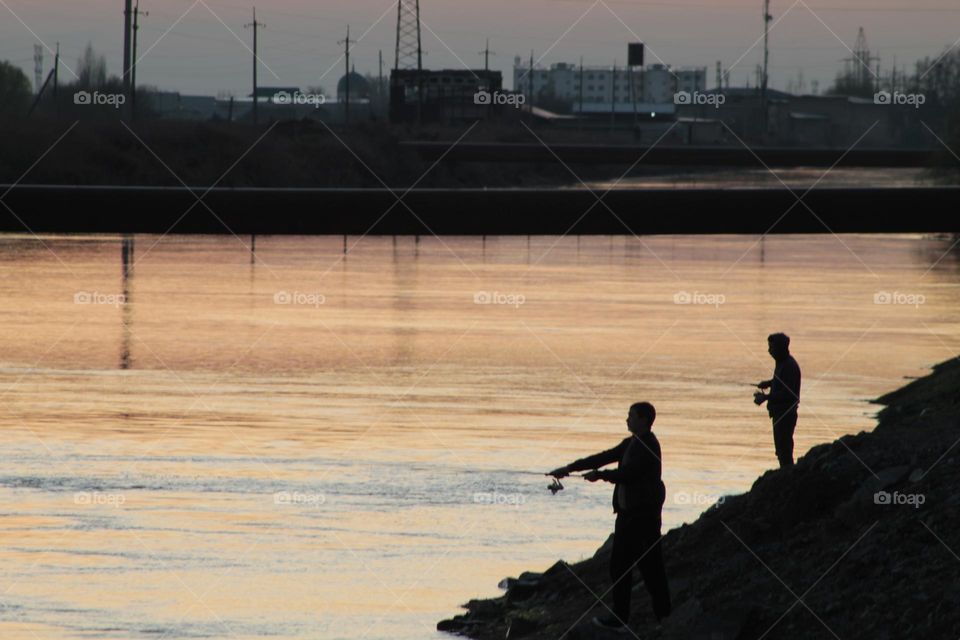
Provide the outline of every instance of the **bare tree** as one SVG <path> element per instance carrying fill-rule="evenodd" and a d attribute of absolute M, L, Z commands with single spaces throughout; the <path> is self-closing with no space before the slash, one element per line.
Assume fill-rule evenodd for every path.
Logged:
<path fill-rule="evenodd" d="M 916 71 L 910 83 L 912 91 L 925 94 L 929 101 L 935 101 L 942 105 L 956 108 L 960 103 L 960 51 L 952 50 L 933 58 L 927 57 L 916 62 Z"/>
<path fill-rule="evenodd" d="M 88 43 L 83 55 L 78 61 L 78 65 L 77 74 L 78 78 L 77 85 L 82 88 L 100 88 L 107 84 L 107 70 L 105 57 L 101 55 L 97 55 L 92 47 L 92 43 Z"/>

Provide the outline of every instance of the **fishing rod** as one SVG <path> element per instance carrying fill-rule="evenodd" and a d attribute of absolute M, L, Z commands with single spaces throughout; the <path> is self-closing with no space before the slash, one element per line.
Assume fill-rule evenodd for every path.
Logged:
<path fill-rule="evenodd" d="M 532 471 L 514 471 L 515 474 L 525 475 L 548 476 L 552 478 L 552 482 L 547 487 L 554 495 L 565 488 L 559 478 L 553 476 L 549 473 L 545 473 Z M 587 474 L 578 472 L 567 473 L 565 477 L 585 478 Z"/>
<path fill-rule="evenodd" d="M 746 381 L 739 379 L 723 378 L 718 380 L 714 379 L 690 378 L 682 378 L 682 382 L 694 382 L 703 383 L 709 385 L 721 384 L 724 385 L 741 386 L 758 387 L 760 382 Z"/>

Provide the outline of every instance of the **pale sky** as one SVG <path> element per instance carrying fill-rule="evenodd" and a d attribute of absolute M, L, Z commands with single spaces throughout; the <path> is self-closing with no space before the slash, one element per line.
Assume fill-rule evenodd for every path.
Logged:
<path fill-rule="evenodd" d="M 716 60 L 733 67 L 731 85 L 743 86 L 762 58 L 762 0 L 476 0 L 422 0 L 424 66 L 434 68 L 482 67 L 481 51 L 488 36 L 494 52 L 490 66 L 503 71 L 506 85 L 511 87 L 513 56 L 529 57 L 531 49 L 542 64 L 579 61 L 582 55 L 586 64 L 624 63 L 627 42 L 640 39 L 647 44 L 647 61 L 708 68 L 708 86 L 713 86 Z M 901 0 L 773 0 L 771 10 L 776 22 L 771 33 L 771 85 L 785 90 L 802 69 L 808 90 L 813 79 L 826 89 L 854 45 L 859 27 L 864 26 L 873 54 L 881 56 L 882 73 L 887 74 L 896 57 L 897 67 L 911 69 L 918 58 L 938 55 L 960 39 L 960 4 L 955 0 L 920 0 L 916 6 Z M 349 23 L 352 38 L 358 38 L 351 59 L 359 72 L 377 73 L 378 50 L 382 50 L 387 71 L 393 64 L 396 6 L 391 0 L 261 0 L 256 11 L 267 27 L 260 32 L 260 84 L 303 87 L 319 84 L 331 92 L 344 70 L 341 44 Z M 139 82 L 186 93 L 214 95 L 223 90 L 248 95 L 251 82 L 251 31 L 243 26 L 250 21 L 252 4 L 234 0 L 141 0 L 141 9 L 150 12 L 141 22 Z M 43 43 L 53 49 L 60 40 L 64 63 L 72 69 L 88 41 L 107 58 L 108 72 L 119 75 L 122 55 L 123 0 L 0 0 L 0 59 L 15 62 L 33 80 L 33 44 Z M 44 66 L 49 71 L 53 56 L 47 51 Z M 68 70 L 61 77 L 72 79 Z"/>

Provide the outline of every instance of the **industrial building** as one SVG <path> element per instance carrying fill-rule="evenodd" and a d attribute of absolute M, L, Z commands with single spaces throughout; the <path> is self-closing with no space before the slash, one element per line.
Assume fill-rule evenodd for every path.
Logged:
<path fill-rule="evenodd" d="M 907 105 L 878 104 L 874 99 L 845 96 L 821 95 L 795 95 L 769 88 L 767 98 L 767 114 L 764 118 L 762 96 L 757 88 L 724 88 L 724 100 L 716 106 L 687 104 L 677 106 L 677 138 L 669 143 L 762 143 L 780 146 L 808 146 L 844 149 L 853 147 L 923 147 L 937 144 L 929 129 L 943 127 L 947 120 L 947 111 L 944 105 L 936 103 L 926 105 L 923 110 Z M 762 122 L 767 122 L 767 130 L 763 131 Z M 717 123 L 722 123 L 722 130 L 717 130 Z M 711 89 L 707 94 L 720 93 Z"/>
<path fill-rule="evenodd" d="M 707 67 L 692 67 L 676 68 L 661 64 L 654 64 L 638 68 L 603 66 L 584 66 L 568 63 L 556 63 L 547 68 L 524 65 L 520 57 L 514 59 L 514 88 L 536 104 L 569 105 L 570 112 L 621 111 L 621 105 L 643 104 L 648 112 L 651 105 L 673 105 L 675 95 L 679 92 L 693 93 L 706 91 Z"/>
<path fill-rule="evenodd" d="M 487 118 L 509 106 L 486 101 L 482 96 L 502 93 L 502 75 L 500 71 L 457 69 L 427 70 L 406 69 L 393 69 L 390 78 L 390 122 L 438 122 L 449 123 Z"/>

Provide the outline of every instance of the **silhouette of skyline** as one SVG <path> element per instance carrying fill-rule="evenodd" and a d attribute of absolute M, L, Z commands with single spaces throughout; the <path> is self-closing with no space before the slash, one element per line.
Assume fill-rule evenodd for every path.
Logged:
<path fill-rule="evenodd" d="M 526 0 L 521 6 L 501 0 L 473 4 L 436 0 L 423 5 L 425 65 L 431 68 L 480 68 L 486 39 L 491 39 L 491 67 L 511 79 L 515 55 L 528 59 L 531 49 L 542 64 L 578 61 L 582 55 L 588 64 L 624 63 L 628 41 L 643 40 L 647 45 L 647 63 L 706 67 L 711 86 L 717 60 L 731 70 L 731 86 L 751 84 L 762 55 L 761 3 L 742 0 L 631 3 L 620 0 Z M 897 69 L 913 72 L 916 60 L 937 55 L 960 39 L 955 18 L 960 16 L 960 7 L 945 0 L 926 0 L 918 6 L 863 0 L 825 0 L 793 2 L 772 2 L 770 87 L 783 90 L 798 85 L 800 70 L 808 91 L 815 80 L 821 92 L 833 81 L 854 46 L 859 27 L 864 27 L 873 52 L 879 55 L 882 72 L 890 72 L 895 57 Z M 250 19 L 252 4 L 221 0 L 143 0 L 140 7 L 150 15 L 142 19 L 138 83 L 191 94 L 249 93 L 249 33 L 242 28 Z M 358 72 L 376 74 L 381 50 L 388 70 L 392 65 L 395 31 L 394 3 L 370 0 L 316 4 L 300 0 L 277 0 L 259 5 L 258 16 L 266 23 L 261 42 L 263 83 L 303 87 L 319 85 L 332 91 L 343 72 L 341 39 L 348 23 L 359 37 L 350 57 Z M 59 40 L 65 64 L 73 66 L 88 42 L 106 58 L 109 73 L 119 75 L 122 55 L 122 1 L 86 0 L 70 4 L 9 0 L 0 9 L 7 16 L 0 23 L 0 55 L 33 76 L 33 46 L 41 41 L 52 49 Z M 46 50 L 44 64 L 49 70 L 54 55 Z"/>

